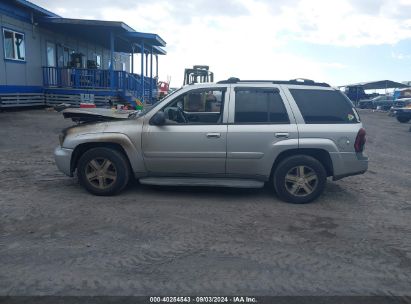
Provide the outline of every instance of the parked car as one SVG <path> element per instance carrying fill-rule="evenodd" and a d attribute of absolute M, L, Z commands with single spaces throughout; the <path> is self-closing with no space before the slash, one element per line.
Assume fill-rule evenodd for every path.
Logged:
<path fill-rule="evenodd" d="M 394 98 L 393 96 L 389 96 L 381 95 L 382 96 L 378 96 L 371 99 L 367 99 L 361 100 L 358 103 L 358 107 L 364 109 L 375 109 L 379 108 L 382 110 L 388 110 L 393 106 Z"/>
<path fill-rule="evenodd" d="M 402 108 L 406 108 L 411 107 L 411 98 L 403 98 L 401 99 L 395 100 L 393 105 L 390 109 L 389 115 L 392 116 L 396 116 L 397 110 L 400 110 L 400 112 Z"/>
<path fill-rule="evenodd" d="M 327 177 L 337 180 L 348 176 L 365 173 L 368 166 L 368 158 L 364 155 L 365 133 L 359 116 L 350 100 L 341 92 L 326 84 L 309 81 L 241 81 L 235 77 L 224 82 L 186 85 L 149 108 L 139 112 L 116 114 L 109 110 L 104 114 L 101 109 L 65 109 L 62 114 L 83 123 L 65 130 L 60 136 L 60 146 L 55 149 L 56 164 L 62 172 L 70 176 L 76 171 L 80 183 L 90 192 L 97 195 L 112 195 L 121 191 L 127 184 L 132 175 L 142 184 L 161 185 L 209 186 L 255 188 L 263 187 L 265 183 L 271 183 L 282 200 L 295 203 L 307 203 L 317 198 L 325 188 Z M 94 111 L 98 112 L 94 123 L 91 118 Z"/>

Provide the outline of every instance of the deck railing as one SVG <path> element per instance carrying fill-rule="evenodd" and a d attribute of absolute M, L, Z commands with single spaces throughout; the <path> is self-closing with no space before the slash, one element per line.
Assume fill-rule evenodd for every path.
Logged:
<path fill-rule="evenodd" d="M 49 67 L 43 67 L 43 78 L 44 86 L 49 87 L 53 87 L 84 88 L 110 88 L 110 70 L 90 69 L 71 68 Z M 114 71 L 115 75 L 115 79 L 117 78 L 119 71 Z"/>
<path fill-rule="evenodd" d="M 144 77 L 144 81 L 145 93 L 142 92 L 141 80 L 141 76 L 137 74 L 132 74 L 125 71 L 113 71 L 113 83 L 111 83 L 110 70 L 73 68 L 51 67 L 43 67 L 43 81 L 44 87 L 53 88 L 84 89 L 103 89 L 121 91 L 130 95 L 136 98 L 143 98 L 143 94 L 146 100 L 150 97 L 150 87 L 155 92 L 157 84 L 156 79 L 148 77 Z M 155 93 L 151 93 L 152 97 Z"/>

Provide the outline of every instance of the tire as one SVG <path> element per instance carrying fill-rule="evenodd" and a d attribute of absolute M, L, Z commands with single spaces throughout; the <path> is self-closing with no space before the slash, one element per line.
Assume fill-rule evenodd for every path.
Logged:
<path fill-rule="evenodd" d="M 397 120 L 401 123 L 408 123 L 410 120 L 410 118 L 405 116 L 397 116 Z"/>
<path fill-rule="evenodd" d="M 287 202 L 298 204 L 308 203 L 314 200 L 320 196 L 324 190 L 326 183 L 327 175 L 324 166 L 316 159 L 310 156 L 304 155 L 296 155 L 287 158 L 280 162 L 280 163 L 274 171 L 273 182 L 276 192 L 279 198 Z"/>
<path fill-rule="evenodd" d="M 94 195 L 103 196 L 108 196 L 117 194 L 127 186 L 130 178 L 130 168 L 127 159 L 124 154 L 114 149 L 101 147 L 88 150 L 80 157 L 77 168 L 77 173 L 80 184 L 88 191 Z"/>

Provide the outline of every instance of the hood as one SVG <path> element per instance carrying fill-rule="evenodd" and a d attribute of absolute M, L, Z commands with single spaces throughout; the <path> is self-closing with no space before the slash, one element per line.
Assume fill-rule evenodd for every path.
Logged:
<path fill-rule="evenodd" d="M 62 111 L 64 118 L 71 118 L 75 122 L 79 123 L 90 122 L 100 122 L 118 120 L 124 120 L 136 117 L 141 111 L 127 110 L 109 109 L 99 108 L 67 108 Z"/>

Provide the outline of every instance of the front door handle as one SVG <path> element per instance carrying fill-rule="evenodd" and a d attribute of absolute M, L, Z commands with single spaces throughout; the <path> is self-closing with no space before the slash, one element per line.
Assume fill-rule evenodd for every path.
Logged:
<path fill-rule="evenodd" d="M 275 137 L 280 138 L 289 138 L 289 133 L 283 132 L 285 133 L 275 133 Z"/>
<path fill-rule="evenodd" d="M 221 137 L 221 133 L 208 133 L 206 134 L 207 138 L 219 138 Z"/>

